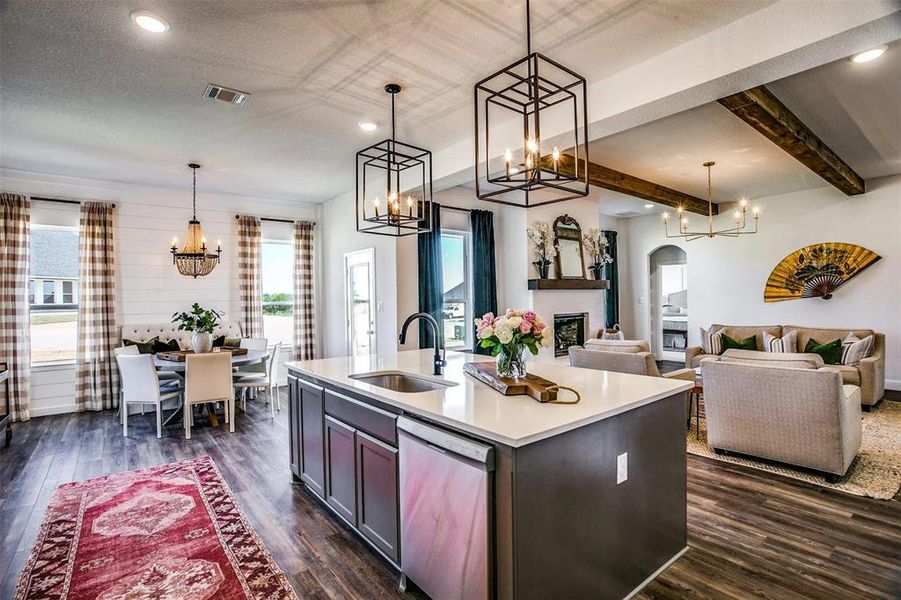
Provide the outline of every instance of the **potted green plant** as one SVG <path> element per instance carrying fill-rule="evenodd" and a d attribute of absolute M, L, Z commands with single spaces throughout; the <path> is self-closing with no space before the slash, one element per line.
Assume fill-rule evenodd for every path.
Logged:
<path fill-rule="evenodd" d="M 195 353 L 211 352 L 213 340 L 212 335 L 223 313 L 210 309 L 203 308 L 197 303 L 193 303 L 190 312 L 174 313 L 171 323 L 178 323 L 178 330 L 183 331 L 193 332 L 192 341 L 192 348 Z"/>

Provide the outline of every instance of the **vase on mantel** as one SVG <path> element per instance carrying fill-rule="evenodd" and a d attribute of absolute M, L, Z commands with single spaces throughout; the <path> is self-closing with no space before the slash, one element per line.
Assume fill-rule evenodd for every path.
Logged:
<path fill-rule="evenodd" d="M 193 333 L 192 340 L 192 348 L 195 354 L 211 352 L 213 340 L 212 335 L 208 332 L 202 332 L 198 331 Z"/>
<path fill-rule="evenodd" d="M 516 379 L 525 377 L 527 373 L 526 368 L 525 354 L 526 344 L 508 344 L 499 346 L 499 351 L 496 356 L 496 369 L 498 377 L 507 377 Z"/>
<path fill-rule="evenodd" d="M 603 275 L 604 263 L 595 263 L 589 266 L 588 268 L 592 276 L 595 280 L 599 280 L 603 279 Z"/>
<path fill-rule="evenodd" d="M 549 268 L 552 261 L 545 259 L 542 260 L 539 260 L 532 263 L 536 268 L 538 272 L 539 279 L 549 279 Z"/>

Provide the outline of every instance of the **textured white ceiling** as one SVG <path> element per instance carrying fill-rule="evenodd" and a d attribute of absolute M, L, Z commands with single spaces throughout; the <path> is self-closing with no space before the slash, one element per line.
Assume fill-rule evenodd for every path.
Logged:
<path fill-rule="evenodd" d="M 387 98 L 382 89 L 387 81 L 400 81 L 406 89 L 398 98 L 399 138 L 436 151 L 471 137 L 472 83 L 524 54 L 524 12 L 522 0 L 325 1 L 221 0 L 158 0 L 113 2 L 105 0 L 3 0 L 0 13 L 0 166 L 39 172 L 187 188 L 191 179 L 185 163 L 196 160 L 205 166 L 199 175 L 201 189 L 321 202 L 353 187 L 353 155 L 358 149 L 387 136 Z M 706 0 L 534 0 L 533 5 L 533 47 L 579 71 L 590 80 L 611 75 L 770 4 L 770 0 L 712 3 Z M 206 100 L 200 94 L 210 81 L 253 93 L 244 108 Z M 151 10 L 170 21 L 171 31 L 158 36 L 136 28 L 128 16 L 135 9 Z M 373 134 L 364 134 L 356 125 L 364 117 L 383 126 Z"/>

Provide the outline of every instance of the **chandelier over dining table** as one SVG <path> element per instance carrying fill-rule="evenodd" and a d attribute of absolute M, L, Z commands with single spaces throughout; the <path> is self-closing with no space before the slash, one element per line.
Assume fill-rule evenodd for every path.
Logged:
<path fill-rule="evenodd" d="M 173 238 L 170 250 L 173 258 L 173 263 L 181 275 L 194 277 L 209 275 L 220 261 L 222 249 L 221 242 L 217 242 L 217 248 L 215 254 L 208 250 L 206 239 L 196 213 L 196 190 L 197 184 L 196 172 L 201 166 L 195 163 L 191 163 L 187 166 L 192 169 L 193 176 L 192 197 L 192 218 L 188 223 L 185 239 L 183 247 L 179 251 L 177 237 Z"/>
<path fill-rule="evenodd" d="M 526 56 L 476 83 L 474 91 L 475 127 L 475 176 L 477 197 L 483 200 L 521 207 L 532 207 L 588 196 L 587 89 L 585 78 L 559 63 L 537 52 L 532 52 L 530 1 L 526 0 Z"/>

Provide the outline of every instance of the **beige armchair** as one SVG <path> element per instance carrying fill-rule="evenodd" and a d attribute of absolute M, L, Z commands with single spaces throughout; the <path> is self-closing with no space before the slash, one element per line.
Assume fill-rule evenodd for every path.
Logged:
<path fill-rule="evenodd" d="M 743 360 L 730 349 L 722 358 L 708 358 L 701 363 L 707 428 L 709 445 L 718 453 L 733 452 L 800 466 L 825 473 L 827 481 L 832 482 L 846 473 L 859 450 L 861 441 L 860 390 L 857 386 L 843 384 L 841 374 L 833 367 L 787 366 L 783 364 L 799 364 L 793 357 L 755 362 Z"/>
<path fill-rule="evenodd" d="M 694 381 L 696 373 L 693 369 L 685 368 L 661 375 L 653 355 L 648 351 L 630 352 L 612 350 L 591 349 L 578 346 L 569 347 L 570 366 L 657 377 L 661 377 Z"/>

